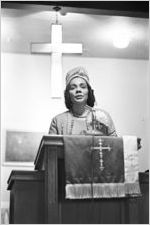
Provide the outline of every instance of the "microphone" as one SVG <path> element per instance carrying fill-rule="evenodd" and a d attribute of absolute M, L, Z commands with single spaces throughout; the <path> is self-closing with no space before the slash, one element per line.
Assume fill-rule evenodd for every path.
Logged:
<path fill-rule="evenodd" d="M 103 133 L 107 134 L 108 132 L 108 128 L 103 122 L 99 121 L 96 115 L 96 113 L 98 109 L 98 108 L 93 107 L 92 110 L 92 134 L 97 135 L 101 135 L 101 133 Z"/>
<path fill-rule="evenodd" d="M 94 108 L 92 108 L 92 132 L 94 133 L 96 130 L 96 109 Z"/>
<path fill-rule="evenodd" d="M 94 106 L 92 109 L 92 134 L 97 135 L 99 135 L 99 131 L 97 129 L 97 119 L 96 112 L 97 110 Z"/>

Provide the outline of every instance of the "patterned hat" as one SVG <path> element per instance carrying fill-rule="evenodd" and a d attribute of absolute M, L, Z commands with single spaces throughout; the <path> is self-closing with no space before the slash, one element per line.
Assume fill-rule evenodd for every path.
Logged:
<path fill-rule="evenodd" d="M 82 67 L 76 67 L 76 68 L 69 70 L 66 76 L 66 87 L 68 85 L 73 78 L 78 77 L 83 78 L 89 85 L 89 77 L 87 71 Z"/>

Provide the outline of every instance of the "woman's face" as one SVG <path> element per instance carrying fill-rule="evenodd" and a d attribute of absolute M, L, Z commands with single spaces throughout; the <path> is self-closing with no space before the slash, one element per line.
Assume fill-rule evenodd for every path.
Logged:
<path fill-rule="evenodd" d="M 86 104 L 88 97 L 88 88 L 87 84 L 85 80 L 79 77 L 78 77 L 71 79 L 70 85 L 69 92 L 71 100 L 73 104 Z"/>

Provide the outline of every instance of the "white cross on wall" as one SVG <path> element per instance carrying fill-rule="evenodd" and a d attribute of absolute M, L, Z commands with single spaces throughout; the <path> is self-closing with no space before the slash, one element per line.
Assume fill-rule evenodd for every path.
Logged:
<path fill-rule="evenodd" d="M 51 89 L 51 97 L 54 98 L 61 98 L 63 95 L 63 88 L 62 83 L 63 85 L 62 72 L 62 54 L 65 53 L 82 53 L 82 44 L 62 43 L 62 25 L 58 24 L 53 24 L 51 27 L 51 43 L 32 43 L 31 48 L 31 52 L 34 53 L 50 54 L 51 52 L 51 83 L 50 81 L 51 86 L 50 91 Z"/>

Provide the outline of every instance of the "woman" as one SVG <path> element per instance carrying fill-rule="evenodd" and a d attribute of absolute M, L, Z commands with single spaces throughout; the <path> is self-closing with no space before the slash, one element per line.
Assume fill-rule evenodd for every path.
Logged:
<path fill-rule="evenodd" d="M 86 71 L 83 67 L 78 67 L 69 71 L 66 76 L 66 89 L 64 94 L 66 107 L 68 108 L 68 111 L 60 114 L 53 118 L 50 126 L 49 133 L 50 134 L 74 135 L 83 134 L 95 134 L 105 136 L 111 135 L 116 136 L 115 128 L 112 120 L 110 116 L 105 110 L 99 109 L 94 110 L 93 107 L 95 102 L 95 98 L 94 93 L 90 85 L 88 75 Z"/>

